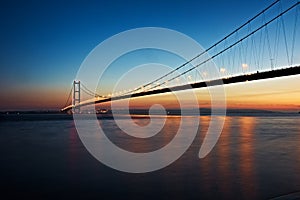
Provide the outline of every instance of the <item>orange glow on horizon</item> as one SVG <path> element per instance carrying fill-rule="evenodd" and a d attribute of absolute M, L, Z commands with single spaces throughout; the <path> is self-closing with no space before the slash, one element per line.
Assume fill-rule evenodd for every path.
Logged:
<path fill-rule="evenodd" d="M 241 83 L 224 86 L 224 89 L 226 97 L 227 108 L 231 109 L 253 109 L 276 110 L 300 111 L 300 90 L 298 86 L 300 85 L 300 75 L 295 76 L 259 81 Z M 65 104 L 68 97 L 68 92 L 69 88 L 65 88 L 37 88 L 25 90 L 21 89 L 15 90 L 5 93 L 5 95 L 0 96 L 1 100 L 0 110 L 34 110 L 61 109 Z M 145 97 L 141 97 L 130 99 L 130 108 L 141 109 L 146 109 L 150 107 L 154 104 L 160 104 L 169 109 L 180 109 L 180 105 L 176 99 L 174 94 L 162 94 Z M 211 105 L 211 97 L 209 89 L 205 88 L 201 89 L 195 89 L 194 92 L 198 99 L 199 107 L 202 108 L 209 108 Z M 182 108 L 190 108 L 189 100 L 190 96 L 186 95 Z M 100 105 L 96 106 L 106 108 L 111 106 L 108 102 Z M 124 105 L 124 101 L 121 100 L 116 103 L 120 108 Z"/>
<path fill-rule="evenodd" d="M 55 89 L 49 88 L 34 88 L 36 89 L 20 90 L 7 92 L 4 96 L 0 96 L 1 99 L 0 110 L 8 111 L 11 110 L 58 110 L 65 105 L 68 96 L 66 88 Z"/>

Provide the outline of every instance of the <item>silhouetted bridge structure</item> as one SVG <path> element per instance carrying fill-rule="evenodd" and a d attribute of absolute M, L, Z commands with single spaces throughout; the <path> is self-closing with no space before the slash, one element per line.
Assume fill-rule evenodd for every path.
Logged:
<path fill-rule="evenodd" d="M 240 75 L 235 77 L 225 78 L 208 81 L 194 83 L 177 86 L 168 88 L 165 88 L 148 91 L 138 93 L 130 94 L 114 97 L 104 98 L 100 99 L 96 98 L 91 101 L 82 102 L 76 106 L 77 107 L 85 106 L 94 104 L 103 103 L 116 100 L 128 99 L 129 98 L 140 97 L 158 94 L 173 92 L 199 88 L 210 87 L 219 85 L 223 85 L 242 82 L 252 81 L 273 78 L 287 76 L 296 75 L 300 74 L 300 66 L 296 66 L 288 68 L 269 71 L 253 73 L 251 74 Z M 62 111 L 67 111 L 76 107 L 71 105 L 62 109 Z"/>

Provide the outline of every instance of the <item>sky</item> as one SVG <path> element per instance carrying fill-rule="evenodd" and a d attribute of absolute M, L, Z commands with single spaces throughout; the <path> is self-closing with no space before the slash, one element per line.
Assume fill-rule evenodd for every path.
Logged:
<path fill-rule="evenodd" d="M 63 107 L 66 101 L 74 79 L 80 66 L 88 54 L 100 43 L 118 33 L 135 28 L 146 27 L 159 27 L 171 29 L 185 34 L 192 38 L 205 48 L 209 47 L 273 2 L 269 0 L 247 0 L 243 1 L 237 0 L 218 0 L 212 1 L 208 0 L 188 1 L 179 0 L 123 1 L 119 0 L 105 1 L 26 1 L 1 1 L 0 10 L 0 71 L 1 77 L 0 110 L 36 110 L 59 109 Z M 300 91 L 297 86 L 300 82 L 300 76 L 282 78 L 255 83 L 240 84 L 225 87 L 229 107 L 238 108 L 287 109 L 291 110 L 300 109 Z M 207 91 L 198 90 L 198 95 L 206 96 Z"/>

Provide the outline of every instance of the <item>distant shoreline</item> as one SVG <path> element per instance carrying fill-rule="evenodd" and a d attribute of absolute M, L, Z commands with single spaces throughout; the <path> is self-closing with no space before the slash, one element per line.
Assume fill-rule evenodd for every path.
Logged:
<path fill-rule="evenodd" d="M 227 114 L 240 113 L 240 114 L 245 113 L 254 113 L 259 114 L 257 113 L 267 114 L 265 113 L 274 114 L 300 114 L 300 112 L 298 111 L 293 111 L 295 112 L 289 111 L 276 111 L 260 109 L 227 109 L 226 112 Z M 0 114 L 4 115 L 11 114 L 66 114 L 58 110 L 49 110 L 45 111 L 41 110 L 32 110 L 26 111 L 17 110 L 13 111 L 0 111 Z M 134 115 L 149 115 L 149 110 L 147 109 L 131 109 L 129 112 Z M 169 115 L 181 115 L 181 110 L 179 109 L 166 109 L 166 113 Z M 200 108 L 199 110 L 200 114 L 211 114 L 211 109 L 205 108 Z M 125 110 L 119 109 L 121 110 L 117 110 L 113 113 L 120 114 L 125 114 L 128 112 Z M 164 114 L 159 110 L 158 109 L 156 113 L 155 109 L 152 114 Z M 194 112 L 190 109 L 183 110 L 187 113 L 192 112 Z M 111 110 L 108 110 L 107 114 L 112 114 Z M 89 114 L 87 109 L 84 114 Z M 218 109 L 214 110 L 218 112 Z M 94 113 L 91 110 L 90 113 Z"/>

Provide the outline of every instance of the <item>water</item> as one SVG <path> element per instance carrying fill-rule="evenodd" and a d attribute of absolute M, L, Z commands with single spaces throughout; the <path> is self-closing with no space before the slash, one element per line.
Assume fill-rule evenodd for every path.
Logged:
<path fill-rule="evenodd" d="M 118 199 L 122 198 L 143 199 L 268 199 L 300 191 L 300 116 L 230 116 L 226 117 L 224 129 L 217 144 L 211 153 L 203 159 L 198 159 L 198 152 L 209 123 L 210 117 L 206 116 L 199 117 L 201 129 L 188 151 L 179 159 L 168 167 L 155 172 L 140 174 L 129 174 L 114 170 L 100 163 L 91 156 L 84 147 L 78 137 L 74 123 L 69 117 L 58 115 L 22 115 L 11 117 L 0 116 L 0 158 L 1 196 L 29 198 L 34 199 L 69 199 L 73 198 L 90 199 Z M 108 136 L 116 144 L 125 149 L 137 152 L 145 152 L 160 148 L 171 141 L 179 124 L 180 118 L 173 116 L 167 119 L 166 125 L 161 132 L 148 141 L 141 139 L 133 140 L 123 134 L 111 119 L 100 119 L 99 123 L 105 126 Z M 144 125 L 149 122 L 148 117 L 137 117 L 133 119 L 137 124 Z"/>

